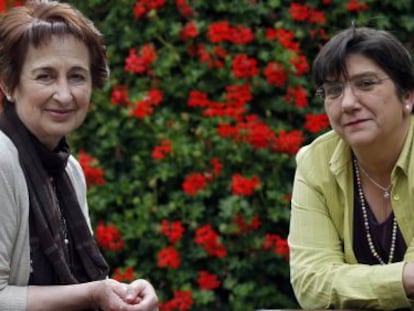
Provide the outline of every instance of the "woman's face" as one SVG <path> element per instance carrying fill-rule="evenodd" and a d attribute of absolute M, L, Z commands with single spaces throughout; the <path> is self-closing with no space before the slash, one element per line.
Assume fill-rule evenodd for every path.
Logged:
<path fill-rule="evenodd" d="M 12 95 L 12 100 L 15 104 L 18 116 L 28 129 L 44 144 L 51 149 L 55 148 L 61 138 L 80 126 L 83 122 L 88 111 L 92 89 L 92 82 L 90 68 L 90 58 L 88 49 L 84 43 L 71 35 L 64 35 L 63 37 L 53 36 L 49 42 L 36 48 L 29 46 L 22 70 L 19 82 Z"/>
<path fill-rule="evenodd" d="M 340 92 L 335 83 L 326 83 L 325 90 L 325 94 L 333 94 L 333 99 L 326 98 L 324 106 L 332 127 L 351 147 L 362 148 L 376 144 L 382 145 L 387 142 L 400 141 L 405 138 L 405 134 L 407 130 L 414 97 L 413 92 L 406 93 L 402 99 L 397 96 L 396 87 L 390 77 L 374 62 L 365 56 L 358 54 L 352 54 L 347 57 L 346 64 L 347 70 L 349 77 L 343 86 L 343 91 L 340 96 L 336 97 Z"/>

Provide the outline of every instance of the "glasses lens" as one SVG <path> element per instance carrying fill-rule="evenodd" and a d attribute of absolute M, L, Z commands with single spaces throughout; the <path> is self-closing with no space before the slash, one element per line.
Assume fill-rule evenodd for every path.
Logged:
<path fill-rule="evenodd" d="M 339 83 L 329 83 L 331 84 L 326 84 L 324 87 L 326 99 L 335 99 L 342 95 L 344 87 L 343 84 Z"/>

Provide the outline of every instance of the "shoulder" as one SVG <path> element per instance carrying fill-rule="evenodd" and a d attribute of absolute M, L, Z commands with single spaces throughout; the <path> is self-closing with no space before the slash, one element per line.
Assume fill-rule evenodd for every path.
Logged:
<path fill-rule="evenodd" d="M 296 160 L 298 165 L 302 164 L 306 164 L 313 165 L 320 163 L 324 163 L 329 164 L 330 161 L 341 140 L 341 138 L 332 130 L 331 130 L 315 139 L 313 142 L 308 145 L 303 146 L 299 151 L 296 156 Z"/>
<path fill-rule="evenodd" d="M 24 175 L 20 165 L 19 159 L 18 152 L 16 147 L 10 139 L 4 132 L 0 131 L 0 173 L 8 182 L 12 182 L 16 176 L 20 179 L 24 179 Z"/>

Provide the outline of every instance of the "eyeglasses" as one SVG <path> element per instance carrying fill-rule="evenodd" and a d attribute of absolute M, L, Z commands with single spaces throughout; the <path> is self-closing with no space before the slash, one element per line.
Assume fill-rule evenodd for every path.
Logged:
<path fill-rule="evenodd" d="M 343 95 L 346 86 L 349 82 L 354 95 L 360 95 L 364 93 L 372 91 L 375 87 L 380 84 L 384 81 L 390 79 L 389 77 L 380 78 L 374 77 L 358 77 L 348 81 L 342 82 L 338 81 L 332 82 L 325 82 L 317 89 L 316 94 L 320 98 L 325 101 L 333 101 L 337 99 Z"/>

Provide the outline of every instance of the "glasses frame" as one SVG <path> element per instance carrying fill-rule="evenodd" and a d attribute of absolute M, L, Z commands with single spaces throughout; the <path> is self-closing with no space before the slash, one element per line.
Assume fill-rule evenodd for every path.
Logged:
<path fill-rule="evenodd" d="M 372 89 L 367 90 L 363 90 L 364 92 L 368 92 L 372 90 L 376 85 L 380 85 L 383 81 L 392 79 L 391 78 L 387 76 L 382 78 L 374 77 L 359 77 L 345 81 L 342 82 L 338 81 L 333 81 L 330 83 L 335 83 L 342 86 L 342 89 L 341 94 L 334 98 L 330 99 L 326 97 L 325 92 L 324 86 L 323 84 L 321 85 L 317 88 L 315 93 L 317 97 L 318 97 L 323 101 L 334 101 L 342 97 L 344 93 L 346 85 L 347 84 L 354 82 L 355 80 L 362 79 L 360 80 L 366 79 L 370 79 L 374 80 L 372 84 Z M 355 94 L 353 86 L 351 84 L 351 88 L 354 94 Z"/>

